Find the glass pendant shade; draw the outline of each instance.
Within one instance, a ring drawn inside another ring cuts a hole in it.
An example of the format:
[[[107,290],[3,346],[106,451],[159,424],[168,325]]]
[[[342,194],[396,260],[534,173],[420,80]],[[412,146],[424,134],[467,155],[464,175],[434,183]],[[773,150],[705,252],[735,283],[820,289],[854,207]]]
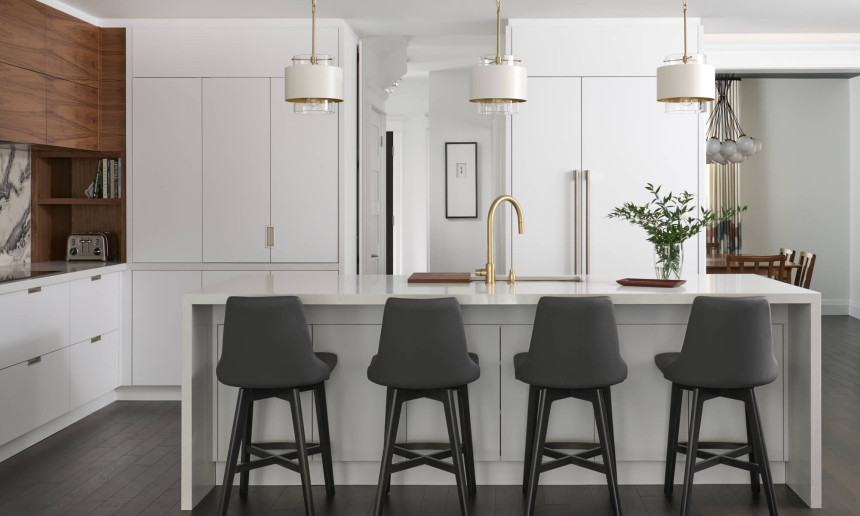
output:
[[[695,54],[687,55],[686,63],[683,54],[668,55],[663,65],[657,69],[657,100],[666,103],[666,111],[674,113],[681,112],[689,112],[700,113],[705,111],[707,103],[714,100],[714,93],[715,67],[705,64],[705,56],[701,54]]]
[[[516,114],[519,109],[519,104],[527,100],[527,70],[516,57],[511,55],[501,56],[501,63],[497,64],[495,55],[482,58],[481,63],[471,71],[470,84],[470,102],[477,103],[479,113],[503,115]]]
[[[331,56],[321,54],[316,56],[315,63],[312,55],[301,55],[293,57],[293,65],[285,68],[285,100],[294,104],[294,112],[298,114],[331,114],[335,112],[334,105],[343,101],[343,69],[334,65]]]

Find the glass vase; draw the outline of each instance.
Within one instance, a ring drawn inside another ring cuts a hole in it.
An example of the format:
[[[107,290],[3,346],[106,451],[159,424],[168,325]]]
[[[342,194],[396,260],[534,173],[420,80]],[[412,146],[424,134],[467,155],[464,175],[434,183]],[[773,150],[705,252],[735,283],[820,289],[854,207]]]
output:
[[[670,280],[680,280],[683,264],[683,244],[670,244],[666,245],[655,245],[654,250],[654,265],[657,279]]]

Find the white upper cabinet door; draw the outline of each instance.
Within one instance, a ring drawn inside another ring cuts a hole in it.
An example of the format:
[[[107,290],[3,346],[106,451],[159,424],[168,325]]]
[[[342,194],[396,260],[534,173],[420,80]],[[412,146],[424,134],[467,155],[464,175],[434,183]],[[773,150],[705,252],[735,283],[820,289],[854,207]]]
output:
[[[134,271],[132,276],[133,288],[132,367],[133,385],[157,385],[177,386],[181,384],[181,297],[183,293],[201,288],[201,271]]]
[[[172,79],[135,79],[133,83],[133,117],[132,174],[133,214],[132,218],[133,258],[134,262],[199,262],[202,256],[201,135],[201,80],[196,78]]]
[[[269,80],[256,78],[206,78],[203,82],[203,262],[270,262],[270,251],[266,244],[266,228],[270,220],[269,200],[270,174],[269,135],[270,112],[269,105]]]
[[[654,100],[657,79],[651,77],[583,78],[582,167],[590,172],[590,275],[616,279],[626,277],[654,277],[653,246],[649,243],[645,231],[625,221],[606,218],[612,209],[626,202],[645,204],[652,197],[644,190],[647,183],[663,186],[660,194],[679,193],[685,190],[697,195],[694,206],[698,213],[698,179],[699,175],[698,144],[699,117],[695,115],[670,115],[665,113],[664,105]],[[685,244],[684,274],[696,274],[698,255],[696,237]]]
[[[272,251],[272,262],[338,263],[338,214],[338,158],[339,154],[338,117],[333,115],[313,116],[295,115],[291,104],[284,101],[284,79],[271,79],[271,125],[271,191],[272,223],[275,229],[275,245]]]
[[[573,195],[574,191],[573,172],[581,166],[580,78],[549,78],[529,77],[529,101],[521,105],[521,113],[512,119],[512,194],[520,203],[523,210],[525,233],[521,235],[511,231],[512,265],[520,275],[558,275],[574,273],[573,239],[574,227]],[[497,271],[498,275],[508,271]]]

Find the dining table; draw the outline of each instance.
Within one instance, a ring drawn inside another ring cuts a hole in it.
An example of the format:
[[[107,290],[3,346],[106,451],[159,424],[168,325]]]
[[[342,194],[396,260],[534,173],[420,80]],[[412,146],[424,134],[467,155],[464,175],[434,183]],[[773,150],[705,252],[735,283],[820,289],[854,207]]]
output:
[[[706,274],[724,274],[728,273],[726,266],[726,254],[708,254],[706,257]],[[802,268],[800,263],[791,262],[786,260],[784,264],[785,273],[788,279],[788,282],[791,283],[791,279],[794,275],[794,271]],[[733,272],[740,272],[738,267],[733,267]],[[760,255],[746,255],[742,254],[738,256],[762,256]],[[749,271],[752,267],[746,267]]]

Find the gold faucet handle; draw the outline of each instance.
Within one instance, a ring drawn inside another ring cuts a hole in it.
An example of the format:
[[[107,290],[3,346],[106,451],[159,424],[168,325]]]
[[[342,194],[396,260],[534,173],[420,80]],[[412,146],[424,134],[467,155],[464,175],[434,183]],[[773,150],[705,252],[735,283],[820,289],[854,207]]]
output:
[[[475,275],[479,277],[485,277],[487,276],[487,272],[486,268],[482,268],[484,269],[476,269],[475,271]]]
[[[510,284],[515,284],[516,282],[516,275],[515,271],[512,267],[509,271],[508,280]]]

